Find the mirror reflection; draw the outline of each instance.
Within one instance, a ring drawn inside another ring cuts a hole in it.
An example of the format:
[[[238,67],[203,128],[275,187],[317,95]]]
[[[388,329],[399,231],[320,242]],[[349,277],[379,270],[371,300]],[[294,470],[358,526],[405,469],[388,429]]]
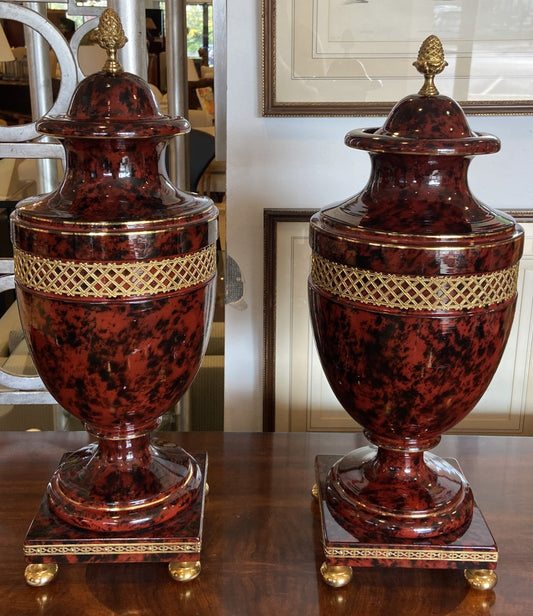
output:
[[[215,149],[213,12],[211,2],[189,2],[186,9],[188,117],[192,131],[187,136],[190,172],[188,180],[190,190],[211,197],[219,209],[218,280],[214,323],[206,355],[196,379],[180,403],[164,415],[160,430],[223,430],[224,384],[225,226],[225,162],[216,160]],[[32,69],[26,50],[23,24],[12,20],[0,20],[0,41],[0,126],[25,125],[32,119],[29,77]],[[42,161],[37,159],[5,158],[0,160],[0,259],[13,257],[9,233],[9,215],[20,199],[54,189],[42,181],[42,167],[47,164],[57,167],[57,181],[61,180],[63,173],[61,161]],[[23,397],[13,404],[13,399],[6,395],[10,389],[0,384],[0,430],[83,430],[81,423],[57,404],[49,404],[49,393],[43,392],[26,404]],[[35,371],[22,333],[12,284],[5,281],[11,276],[5,269],[0,269],[0,369],[10,374],[35,377]],[[168,89],[165,36],[166,28],[165,2],[146,1],[146,40],[148,59],[148,81],[163,113],[168,113]],[[64,3],[49,3],[47,17],[69,41],[77,28],[94,17],[67,15]],[[78,63],[85,76],[100,69],[102,65],[101,49],[92,43],[90,31],[82,40],[78,48]],[[59,88],[61,74],[54,52],[50,49],[50,76],[55,97]]]

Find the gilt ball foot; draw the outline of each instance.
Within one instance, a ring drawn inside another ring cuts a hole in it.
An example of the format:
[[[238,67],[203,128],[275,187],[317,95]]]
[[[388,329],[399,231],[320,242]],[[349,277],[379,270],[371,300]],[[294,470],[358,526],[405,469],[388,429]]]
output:
[[[330,586],[337,588],[343,587],[351,581],[353,573],[351,566],[329,565],[325,562],[321,565],[320,572],[324,581]]]
[[[495,586],[497,582],[497,575],[494,570],[484,569],[466,569],[464,573],[466,579],[471,587],[476,590],[484,590],[482,591],[492,590]]]
[[[168,566],[171,577],[176,581],[183,582],[187,582],[195,579],[200,573],[201,569],[201,565],[200,561],[189,561],[185,562],[171,562]]]
[[[27,564],[25,571],[25,579],[27,584],[34,587],[40,587],[48,584],[56,577],[58,570],[58,564]]]

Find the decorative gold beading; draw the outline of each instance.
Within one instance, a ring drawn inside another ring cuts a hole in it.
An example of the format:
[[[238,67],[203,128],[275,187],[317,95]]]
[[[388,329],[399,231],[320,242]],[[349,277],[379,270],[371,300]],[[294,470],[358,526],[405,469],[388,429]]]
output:
[[[313,283],[318,287],[332,294],[352,301],[370,305],[405,310],[452,311],[460,311],[483,308],[510,300],[516,294],[518,277],[518,264],[502,270],[482,274],[454,276],[411,276],[368,271],[330,261],[313,252],[311,275]]]
[[[498,561],[498,552],[479,551],[443,550],[437,548],[424,550],[419,549],[399,548],[354,548],[324,547],[324,553],[327,558],[344,559],[376,559],[399,560],[442,561],[456,561],[494,563]]]
[[[124,46],[128,40],[125,34],[118,14],[114,10],[107,8],[101,15],[98,26],[95,32],[95,39],[99,46],[107,52],[108,56],[105,64],[102,70],[116,73],[122,71],[123,69],[117,58],[117,51]]]
[[[107,555],[140,554],[200,553],[201,549],[201,542],[171,542],[165,543],[154,542],[146,543],[142,542],[132,543],[108,543],[66,544],[38,545],[32,546],[24,546],[24,555],[28,557],[37,557],[67,555]]]
[[[140,297],[174,292],[207,282],[216,273],[216,245],[212,244],[200,251],[182,256],[158,260],[111,263],[105,262],[83,262],[44,258],[16,249],[14,253],[15,280],[21,285],[39,292],[70,297],[105,299]]]
[[[435,75],[441,73],[448,64],[445,60],[444,55],[444,51],[441,42],[438,37],[434,35],[429,35],[424,41],[420,47],[417,60],[413,64],[420,73],[424,74],[424,84],[419,93],[420,95],[433,96],[440,94],[434,84],[434,79]]]

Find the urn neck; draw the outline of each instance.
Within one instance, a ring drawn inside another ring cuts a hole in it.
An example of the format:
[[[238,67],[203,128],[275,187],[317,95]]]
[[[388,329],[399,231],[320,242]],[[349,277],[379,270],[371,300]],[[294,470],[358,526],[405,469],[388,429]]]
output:
[[[150,433],[145,433],[128,438],[99,438],[98,443],[98,454],[102,460],[105,460],[106,464],[123,468],[130,468],[136,464],[140,464],[147,463],[150,457]]]
[[[120,222],[168,218],[168,206],[183,202],[186,196],[175,188],[169,180],[164,159],[166,140],[159,137],[136,139],[90,139],[77,137],[63,140],[66,153],[66,168],[63,180],[56,192],[52,194],[45,205],[38,208],[46,210],[46,218],[62,218],[84,222]]]
[[[484,208],[472,195],[468,186],[467,176],[470,158],[462,156],[433,156],[375,153],[371,155],[372,165],[370,179],[359,199],[360,203],[366,210],[362,225],[365,229],[383,232],[417,235],[469,235],[472,231],[472,221],[485,216]]]
[[[90,184],[105,182],[122,182],[137,179],[140,184],[147,186],[152,181],[157,181],[164,166],[160,169],[159,160],[166,144],[158,139],[65,139],[64,144],[66,152],[66,168],[62,189],[71,189],[70,183],[76,184],[81,181]]]
[[[459,197],[470,201],[472,196],[468,188],[467,175],[470,159],[466,157],[444,157],[411,155],[371,154],[372,167],[371,175],[365,191],[372,203],[381,205],[386,201],[390,201],[393,196],[400,202],[415,202],[425,201],[430,208],[434,204],[438,207],[440,203],[453,202]]]

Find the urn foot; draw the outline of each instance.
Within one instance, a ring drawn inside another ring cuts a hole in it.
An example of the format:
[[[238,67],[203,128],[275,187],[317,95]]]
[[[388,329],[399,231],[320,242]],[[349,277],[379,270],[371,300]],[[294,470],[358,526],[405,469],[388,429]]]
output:
[[[95,563],[127,563],[138,562],[151,563],[160,562],[169,563],[170,572],[175,579],[193,579],[199,573],[206,489],[205,484],[207,469],[207,453],[197,453],[193,456],[198,463],[202,481],[198,495],[188,509],[175,516],[165,523],[143,529],[139,528],[118,532],[95,531],[77,527],[65,521],[51,511],[48,497],[44,495],[37,513],[29,528],[24,544],[24,553],[27,565],[26,572],[26,581],[33,586],[45,585],[53,579],[59,565],[78,563],[88,565]]]
[[[321,569],[322,578],[330,585],[340,587],[342,578],[349,573],[348,569],[355,568],[393,567],[435,569],[457,569],[466,570],[465,575],[473,588],[489,590],[489,579],[495,583],[496,575],[493,571],[496,567],[498,559],[498,550],[491,533],[478,506],[474,503],[471,523],[461,536],[441,536],[433,538],[409,539],[398,539],[376,535],[370,536],[365,528],[359,527],[348,529],[344,523],[333,516],[327,496],[329,470],[339,459],[334,455],[322,455],[316,457],[315,466],[323,550],[325,559]],[[341,579],[336,579],[338,573]]]
[[[181,448],[171,443],[159,444],[149,442],[149,435],[130,439],[104,439],[68,455],[53,475],[49,483],[47,493],[50,509],[60,519],[79,528],[100,532],[120,532],[149,528],[168,521],[189,508],[197,498],[202,486],[202,473],[196,460]]]
[[[346,529],[362,539],[418,539],[445,536],[449,538],[461,535],[471,522],[473,507],[473,497],[469,486],[462,474],[448,462],[428,452],[391,450],[370,446],[353,451],[335,463],[330,469],[326,483],[326,499],[332,514]]]

